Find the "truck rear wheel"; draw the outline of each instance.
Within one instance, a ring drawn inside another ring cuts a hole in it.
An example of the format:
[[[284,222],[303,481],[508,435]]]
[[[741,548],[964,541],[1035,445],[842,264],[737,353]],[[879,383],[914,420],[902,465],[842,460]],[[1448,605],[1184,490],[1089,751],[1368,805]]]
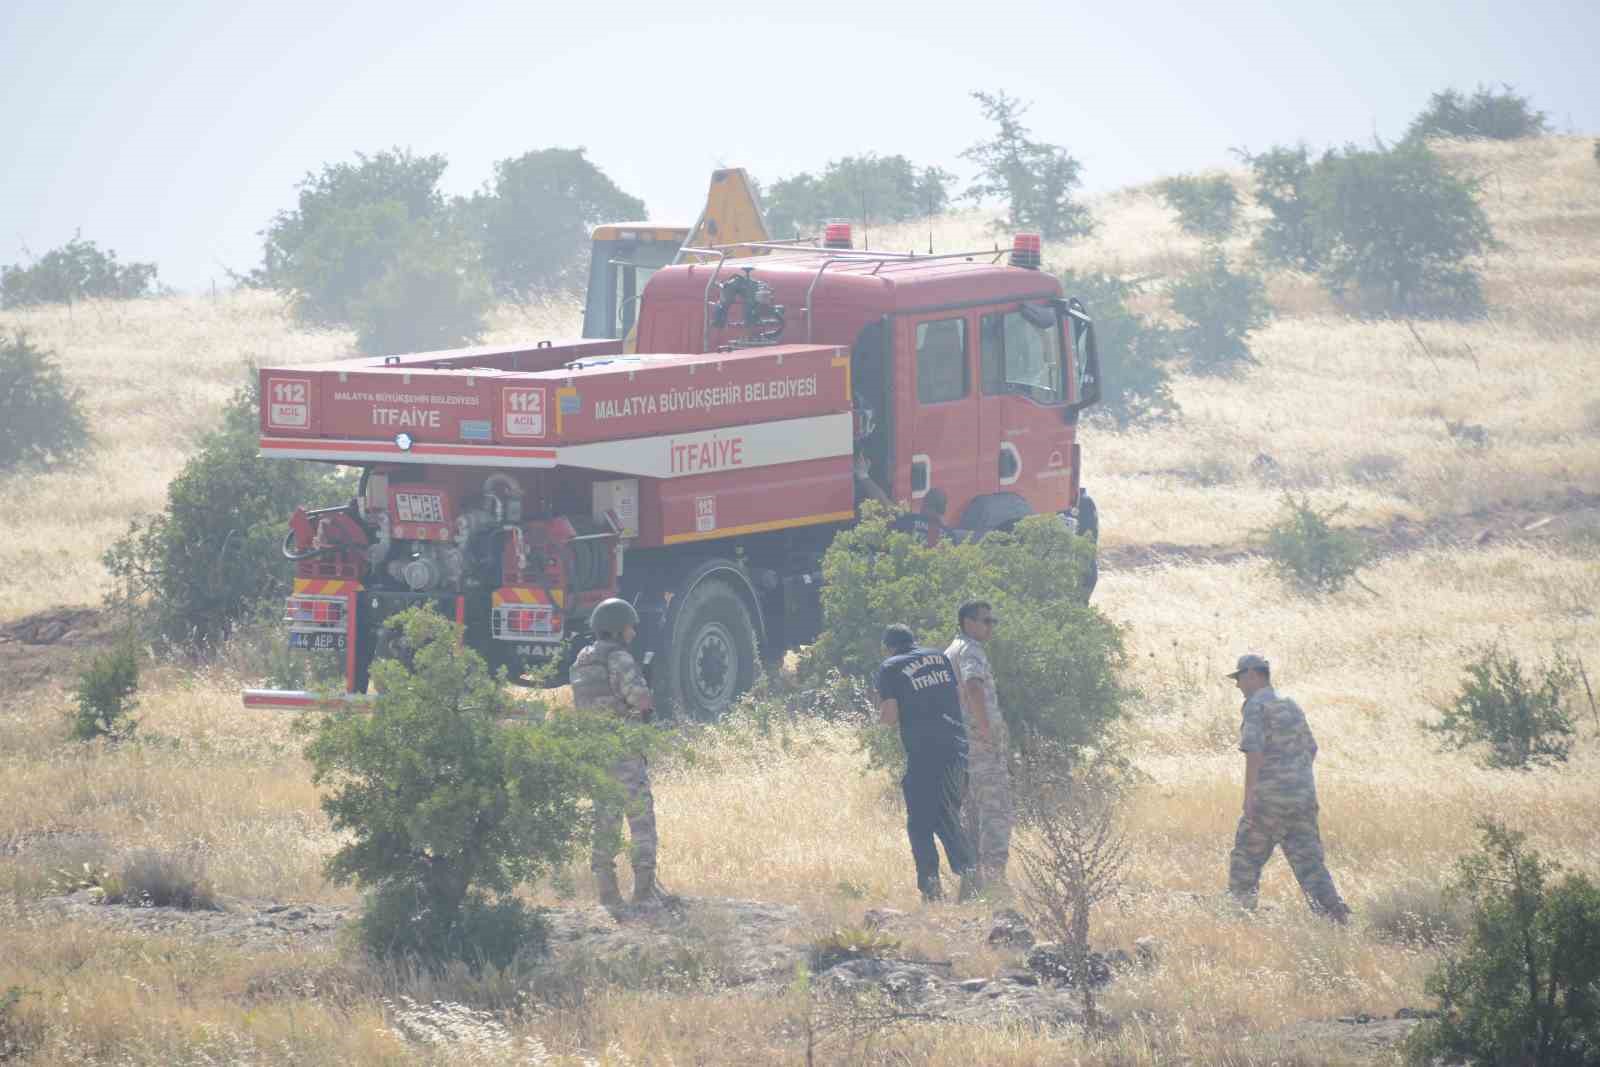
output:
[[[754,684],[757,666],[758,644],[750,612],[732,587],[723,581],[708,579],[699,583],[678,605],[667,651],[666,693],[680,714],[697,719],[715,719],[730,708],[738,696]]]

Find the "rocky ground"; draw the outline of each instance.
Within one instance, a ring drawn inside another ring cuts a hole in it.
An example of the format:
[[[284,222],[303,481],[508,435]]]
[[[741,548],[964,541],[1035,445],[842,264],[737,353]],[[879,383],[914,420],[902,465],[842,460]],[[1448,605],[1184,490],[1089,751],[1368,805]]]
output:
[[[673,908],[630,908],[615,917],[596,905],[547,908],[549,954],[532,975],[532,986],[555,989],[585,977],[625,983],[686,984],[701,992],[742,991],[752,995],[776,995],[792,987],[802,965],[810,971],[818,1033],[863,1033],[922,1022],[942,1021],[978,1025],[1029,1025],[1050,1029],[1084,1026],[1084,1001],[1056,945],[1036,942],[1021,915],[1004,908],[988,919],[966,918],[951,929],[954,937],[1004,950],[1016,962],[987,976],[957,977],[952,962],[884,951],[817,950],[816,925],[795,905],[722,898],[687,898]],[[42,900],[40,913],[145,933],[220,941],[266,952],[296,948],[329,948],[355,914],[349,907],[224,898],[213,911],[103,904],[88,890]],[[1364,1015],[1302,1023],[1269,1037],[1332,1062],[1376,1062],[1392,1054],[1423,1015],[1404,1009],[1392,1018]],[[1126,948],[1093,953],[1089,968],[1091,984],[1101,990],[1133,970],[1163,967],[1161,941],[1149,936]],[[889,946],[896,931],[913,928],[917,917],[887,908],[866,910],[857,930],[883,933]],[[1114,1031],[1123,1022],[1098,1010],[1095,1026]]]

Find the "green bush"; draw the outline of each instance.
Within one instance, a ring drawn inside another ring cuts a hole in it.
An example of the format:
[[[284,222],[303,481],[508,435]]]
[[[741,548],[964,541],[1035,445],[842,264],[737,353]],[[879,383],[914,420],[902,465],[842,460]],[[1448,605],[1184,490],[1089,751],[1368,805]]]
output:
[[[1272,213],[1256,242],[1257,251],[1271,264],[1315,272],[1334,297],[1359,312],[1393,315],[1471,315],[1482,311],[1481,287],[1472,261],[1493,246],[1488,220],[1477,200],[1479,182],[1452,174],[1422,140],[1409,140],[1390,148],[1363,149],[1353,145],[1311,161],[1307,147],[1279,148],[1246,157],[1256,175],[1256,199]]]
[[[953,175],[936,166],[917,167],[903,155],[881,156],[871,153],[860,156],[849,156],[830,161],[819,176],[803,172],[772,183],[762,191],[762,203],[769,232],[776,237],[815,233],[830,219],[849,219],[875,223],[891,222],[943,213],[948,206]]]
[[[1327,510],[1317,510],[1307,498],[1284,494],[1284,516],[1261,533],[1264,550],[1280,577],[1306,592],[1317,593],[1337,592],[1354,577],[1365,561],[1366,549],[1358,534],[1353,531],[1336,527],[1333,522],[1348,506],[1343,505]]]
[[[1178,404],[1171,391],[1169,367],[1177,347],[1173,331],[1130,310],[1127,302],[1139,293],[1140,283],[1106,274],[1065,270],[1059,275],[1066,295],[1080,299],[1094,322],[1103,380],[1103,399],[1093,411],[1109,417],[1124,428],[1134,423],[1168,418],[1178,413]]]
[[[1446,956],[1426,982],[1426,990],[1439,1001],[1439,1016],[1420,1025],[1407,1042],[1407,1060],[1418,1065],[1441,1063],[1525,1064],[1546,1067],[1600,1064],[1600,887],[1583,875],[1569,874],[1556,881],[1559,868],[1528,847],[1525,836],[1489,819],[1479,823],[1483,838],[1481,850],[1458,861],[1454,891],[1472,906],[1470,933],[1461,949]]]
[[[1470,262],[1493,244],[1488,220],[1477,200],[1478,181],[1455,176],[1422,142],[1409,142],[1389,150],[1349,148],[1325,158],[1314,171],[1309,192],[1318,239],[1325,252],[1319,274],[1326,288],[1342,301],[1362,312],[1402,315],[1471,315],[1483,310],[1479,277]]]
[[[960,155],[977,166],[980,175],[965,194],[976,201],[1000,198],[1008,204],[1007,220],[999,227],[1006,232],[1036,230],[1045,239],[1056,240],[1091,234],[1096,226],[1086,206],[1072,197],[1080,182],[1081,164],[1061,146],[1034,141],[1021,119],[1029,106],[1001,91],[994,93],[975,91],[970,94],[978,102],[985,118],[998,128],[991,139],[974,144]]]
[[[801,680],[820,685],[832,669],[852,678],[876,679],[883,627],[896,621],[911,626],[925,645],[943,649],[955,635],[957,606],[967,599],[988,599],[1004,622],[988,650],[995,672],[999,700],[1017,747],[1038,738],[1058,745],[1072,757],[1105,741],[1108,729],[1124,714],[1127,693],[1118,677],[1126,662],[1122,631],[1081,599],[1081,575],[1094,549],[1053,515],[1024,518],[1011,533],[995,532],[978,542],[930,548],[906,534],[890,531],[887,512],[869,506],[861,523],[837,536],[823,559],[824,634],[801,656]]]
[[[138,724],[130,717],[137,704],[135,697],[139,681],[141,653],[132,639],[124,639],[115,646],[94,656],[81,674],[74,694],[76,709],[71,732],[75,739],[87,741],[102,737],[117,740],[131,737]]]
[[[257,385],[253,374],[249,385],[236,392],[223,412],[222,426],[202,437],[198,450],[169,485],[164,513],[133,520],[128,531],[102,557],[119,587],[115,599],[136,604],[147,613],[154,630],[167,643],[196,650],[215,646],[266,600],[287,594],[294,568],[280,550],[290,515],[298,505],[313,506],[349,493],[350,479],[318,465],[260,458]]]
[[[1171,291],[1173,308],[1186,322],[1173,334],[1177,346],[1189,359],[1190,369],[1197,374],[1224,375],[1235,372],[1243,365],[1257,362],[1249,347],[1249,335],[1267,322],[1271,313],[1262,279],[1252,272],[1232,270],[1220,250],[1214,249],[1206,266],[1187,273],[1175,281]]]
[[[1527,98],[1515,92],[1512,86],[1503,84],[1500,93],[1481,84],[1470,97],[1452,88],[1432,94],[1428,104],[1411,122],[1405,137],[1418,140],[1430,137],[1509,140],[1538,136],[1548,132],[1549,126],[1546,113],[1532,108]]]
[[[1446,746],[1457,750],[1476,745],[1487,745],[1486,763],[1493,768],[1517,768],[1566,761],[1575,731],[1567,703],[1579,679],[1575,665],[1559,650],[1551,663],[1540,668],[1537,678],[1527,676],[1518,658],[1495,645],[1483,646],[1465,667],[1466,677],[1452,702],[1441,709],[1442,717],[1437,723],[1424,723],[1425,728],[1440,736]]]
[[[1254,181],[1254,197],[1269,213],[1254,242],[1255,251],[1268,263],[1292,270],[1315,271],[1321,264],[1321,252],[1313,218],[1309,187],[1314,166],[1307,146],[1302,144],[1292,147],[1278,146],[1258,154],[1241,152],[1240,156],[1251,168]]]
[[[1225,176],[1200,177],[1181,175],[1162,181],[1158,188],[1169,206],[1177,213],[1180,227],[1185,233],[1212,241],[1219,241],[1231,234],[1237,221],[1238,197],[1232,182]]]
[[[371,669],[378,694],[371,714],[334,712],[306,725],[314,732],[305,750],[316,783],[328,789],[321,803],[335,830],[348,839],[325,866],[329,879],[373,890],[360,924],[366,946],[378,956],[411,958],[435,968],[453,960],[501,967],[542,943],[537,915],[527,912],[513,890],[562,864],[579,842],[587,821],[583,801],[598,795],[620,803],[616,787],[604,770],[643,740],[616,720],[573,712],[533,724],[502,724],[510,712],[508,699],[480,656],[461,642],[459,628],[429,610],[411,609],[389,620],[411,663],[382,658]]]
[[[572,276],[573,270],[586,268],[590,229],[599,222],[645,219],[645,203],[621,190],[600,168],[584,157],[584,149],[549,148],[495,163],[493,182],[462,207],[472,234],[482,247],[484,264],[497,295],[514,299],[525,299],[533,290],[585,283],[585,278]]]
[[[448,207],[437,185],[448,164],[442,154],[418,157],[398,147],[369,156],[357,152],[357,163],[325,164],[320,173],[308,173],[300,184],[296,209],[276,214],[266,231],[261,279],[290,299],[298,317],[307,322],[339,324],[351,322],[353,304],[391,266],[413,234],[417,223],[427,220],[444,225]]]
[[[66,244],[48,252],[30,265],[7,265],[0,268],[0,307],[10,308],[46,303],[70,303],[92,298],[129,299],[153,295],[158,291],[156,264],[150,263],[120,263],[114,250],[102,251],[94,241],[84,241],[77,234]]]
[[[50,352],[34,347],[20,331],[8,339],[0,339],[0,472],[21,468],[39,468],[71,461],[89,447],[91,441],[80,390],[69,386]]]
[[[476,262],[476,254],[464,239],[426,220],[412,224],[384,269],[350,302],[349,315],[358,332],[358,346],[368,354],[428,351],[454,347],[481,338],[491,297],[487,278]]]

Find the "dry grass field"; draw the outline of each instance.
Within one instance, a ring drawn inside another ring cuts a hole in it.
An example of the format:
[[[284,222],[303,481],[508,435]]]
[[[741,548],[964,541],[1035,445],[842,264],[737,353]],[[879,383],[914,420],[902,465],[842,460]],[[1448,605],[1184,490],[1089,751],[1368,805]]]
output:
[[[1600,529],[1568,521],[1471,548],[1426,545],[1373,564],[1360,587],[1317,600],[1288,595],[1258,558],[1105,571],[1095,599],[1127,632],[1138,697],[1123,738],[1144,778],[1123,814],[1134,852],[1126,892],[1096,915],[1095,944],[1126,947],[1147,934],[1163,942],[1160,965],[1115,981],[1101,1003],[1123,1025],[1115,1035],[925,1024],[887,1034],[869,1048],[823,1045],[821,1062],[1215,1064],[1393,1062],[1393,1050],[1367,1054],[1307,1037],[1306,1022],[1429,1005],[1421,987],[1435,950],[1385,937],[1380,919],[1437,891],[1455,858],[1475,845],[1474,818],[1491,813],[1530,833],[1537,847],[1574,868],[1600,874],[1600,725],[1581,704],[1580,738],[1566,766],[1523,773],[1483,770],[1467,755],[1442,753],[1417,724],[1458,686],[1466,647],[1493,639],[1536,661],[1563,646],[1600,673]],[[0,1060],[11,1029],[37,1040],[30,1064],[800,1063],[805,994],[759,995],[721,989],[712,981],[591,983],[569,997],[529,998],[493,979],[432,980],[377,970],[335,943],[275,950],[183,935],[132,931],[46,906],[55,869],[112,864],[130,848],[200,857],[219,894],[250,900],[349,906],[356,896],[321,881],[321,863],[335,846],[288,720],[244,713],[228,669],[162,665],[145,684],[141,731],[170,741],[108,749],[64,741],[67,678],[44,690],[0,695],[0,983],[31,992],[0,1017]],[[1507,505],[1554,512],[1570,491],[1600,491],[1600,177],[1583,138],[1445,147],[1452,162],[1485,178],[1485,203],[1502,246],[1484,265],[1492,316],[1474,324],[1417,323],[1426,352],[1404,325],[1342,319],[1307,278],[1273,281],[1280,316],[1257,337],[1261,365],[1238,380],[1178,380],[1183,419],[1155,430],[1086,433],[1085,449],[1108,545],[1238,545],[1276,513],[1282,488],[1250,473],[1255,455],[1271,454],[1288,484],[1373,526],[1400,516],[1420,521]],[[82,470],[9,480],[0,538],[0,621],[56,604],[93,602],[106,588],[97,555],[134,514],[159,507],[166,483],[250,361],[317,361],[344,353],[350,336],[292,329],[271,296],[243,294],[0,314],[0,329],[27,327],[85,390],[102,447]],[[883,905],[911,912],[915,947],[974,976],[1005,961],[971,935],[989,914],[982,904],[922,908],[911,880],[902,821],[883,776],[868,774],[849,729],[804,721],[775,736],[737,728],[696,738],[696,760],[664,766],[656,786],[665,879],[680,894],[792,902],[807,916],[797,940]],[[1244,763],[1236,751],[1237,695],[1221,675],[1245,647],[1269,652],[1282,687],[1305,706],[1321,745],[1319,780],[1329,864],[1357,918],[1342,930],[1309,916],[1281,857],[1267,867],[1261,912],[1247,919],[1221,900]],[[1045,252],[1048,263],[1169,275],[1200,255],[1147,188],[1097,201],[1103,229],[1091,242]],[[451,1047],[429,1049],[401,1037],[402,996],[506,1009],[496,1019],[477,1018]],[[502,313],[495,339],[562,335],[576,323],[571,306]],[[935,224],[939,247],[990,244],[983,217],[954,215]],[[1457,446],[1444,420],[1485,426],[1487,448]],[[914,226],[872,242],[926,247]],[[585,871],[577,870],[576,899],[593,900]]]

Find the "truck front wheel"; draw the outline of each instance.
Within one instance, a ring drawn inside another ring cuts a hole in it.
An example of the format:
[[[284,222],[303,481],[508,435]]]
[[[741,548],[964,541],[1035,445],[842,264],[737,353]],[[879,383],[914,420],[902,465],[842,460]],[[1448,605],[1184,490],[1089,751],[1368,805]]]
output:
[[[733,588],[725,582],[707,578],[685,595],[676,612],[667,653],[666,692],[680,713],[696,719],[715,719],[731,707],[737,696],[754,685],[758,651],[756,634],[750,613]]]

